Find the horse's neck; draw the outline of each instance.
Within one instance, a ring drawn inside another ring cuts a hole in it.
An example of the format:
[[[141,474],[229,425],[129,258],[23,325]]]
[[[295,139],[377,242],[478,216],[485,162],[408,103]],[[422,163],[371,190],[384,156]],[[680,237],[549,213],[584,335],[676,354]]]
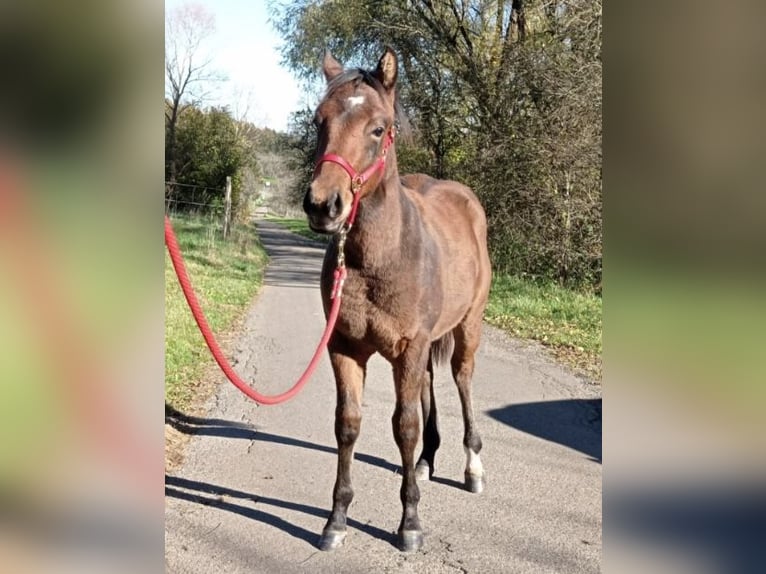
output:
[[[402,237],[405,232],[405,227],[403,202],[408,201],[403,195],[398,174],[395,170],[393,174],[389,175],[383,183],[368,196],[361,200],[358,222],[353,233],[349,235],[347,246],[347,254],[351,260],[360,266],[371,270],[376,267],[386,266],[392,261],[399,260],[402,252]]]

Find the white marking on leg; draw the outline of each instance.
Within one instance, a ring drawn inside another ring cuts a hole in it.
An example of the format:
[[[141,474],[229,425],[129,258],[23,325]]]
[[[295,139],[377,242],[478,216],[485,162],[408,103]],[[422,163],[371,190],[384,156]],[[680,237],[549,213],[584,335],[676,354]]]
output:
[[[467,473],[476,476],[483,476],[483,466],[480,460],[479,454],[474,452],[470,448],[463,446],[467,457],[466,470]]]
[[[363,103],[365,99],[364,96],[351,96],[347,98],[347,106],[349,109],[354,107]]]

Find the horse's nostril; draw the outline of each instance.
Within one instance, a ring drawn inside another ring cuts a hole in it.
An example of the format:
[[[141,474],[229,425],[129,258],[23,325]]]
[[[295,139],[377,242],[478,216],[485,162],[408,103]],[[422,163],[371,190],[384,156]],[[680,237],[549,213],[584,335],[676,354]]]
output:
[[[334,219],[342,213],[343,205],[343,201],[340,192],[336,191],[326,196],[326,199],[318,199],[310,188],[304,197],[303,204],[303,208],[306,214],[315,218],[325,218]]]
[[[342,212],[342,202],[340,193],[336,194],[336,195],[334,204],[336,212],[338,213]]]
[[[336,192],[328,198],[327,205],[327,213],[330,218],[335,218],[342,210],[342,201],[340,193]]]
[[[315,211],[317,206],[312,200],[310,189],[304,196],[303,207],[304,212],[308,215]]]

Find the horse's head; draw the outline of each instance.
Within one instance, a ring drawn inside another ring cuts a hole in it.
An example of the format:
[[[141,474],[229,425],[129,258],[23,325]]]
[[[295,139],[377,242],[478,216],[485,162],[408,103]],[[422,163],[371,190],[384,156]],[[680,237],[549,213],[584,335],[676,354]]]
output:
[[[317,108],[314,120],[318,133],[315,171],[303,204],[311,228],[317,232],[334,233],[340,229],[351,213],[354,192],[363,195],[376,188],[385,173],[385,164],[381,161],[392,142],[395,117],[395,84],[397,76],[397,61],[394,52],[387,48],[374,72],[357,69],[346,70],[327,52],[323,62],[323,70],[327,83],[327,92]]]

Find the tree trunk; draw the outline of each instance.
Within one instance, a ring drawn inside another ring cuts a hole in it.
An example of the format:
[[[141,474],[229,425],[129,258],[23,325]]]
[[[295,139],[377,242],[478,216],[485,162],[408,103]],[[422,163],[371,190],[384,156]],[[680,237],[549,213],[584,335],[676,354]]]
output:
[[[166,151],[167,181],[167,188],[168,192],[171,197],[175,195],[175,185],[178,177],[177,156],[176,150],[177,146],[176,130],[179,112],[180,102],[179,98],[175,98],[172,105],[170,117],[168,122],[167,139],[168,139]]]
[[[567,169],[565,173],[564,198],[564,208],[563,219],[564,223],[562,247],[562,251],[560,260],[559,277],[559,281],[562,286],[566,284],[569,274],[570,263],[571,235],[571,182],[570,173]]]

